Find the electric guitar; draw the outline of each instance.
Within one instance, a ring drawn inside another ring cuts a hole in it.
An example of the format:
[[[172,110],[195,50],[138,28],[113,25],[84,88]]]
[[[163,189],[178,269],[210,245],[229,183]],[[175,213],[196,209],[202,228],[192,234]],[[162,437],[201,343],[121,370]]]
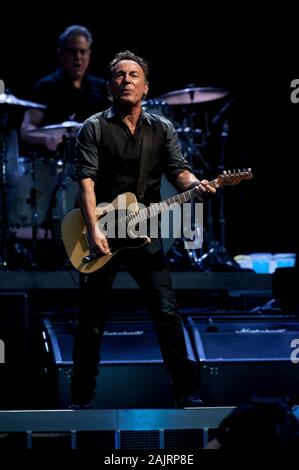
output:
[[[62,239],[68,256],[73,266],[82,273],[91,273],[101,268],[122,250],[139,248],[151,242],[151,239],[147,236],[139,236],[136,232],[136,226],[150,218],[156,217],[163,212],[171,208],[175,204],[181,204],[189,201],[193,198],[200,195],[196,187],[162,201],[140,209],[136,197],[133,193],[123,193],[113,200],[111,204],[98,205],[96,208],[96,213],[98,228],[106,234],[111,254],[106,254],[100,255],[94,258],[90,256],[87,229],[80,209],[74,209],[66,214],[62,222]],[[243,180],[249,180],[253,177],[250,167],[249,169],[234,171],[225,171],[215,179],[208,183],[217,189],[238,184]]]

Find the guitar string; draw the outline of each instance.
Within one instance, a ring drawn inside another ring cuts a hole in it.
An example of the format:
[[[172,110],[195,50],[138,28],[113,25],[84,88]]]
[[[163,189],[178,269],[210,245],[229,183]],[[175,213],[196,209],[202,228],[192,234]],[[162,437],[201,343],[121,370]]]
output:
[[[107,223],[106,230],[111,227],[113,227],[117,224],[127,222],[131,222],[134,218],[141,219],[136,221],[136,223],[142,221],[142,217],[145,212],[146,216],[145,220],[150,217],[157,215],[170,207],[171,205],[182,201],[178,201],[185,195],[189,192],[188,198],[184,201],[190,200],[192,196],[191,197],[192,192],[195,192],[195,188],[192,189],[173,197],[160,202],[148,207],[144,208],[138,212],[121,217],[113,222]],[[159,209],[157,213],[151,213],[156,206]],[[163,207],[162,204],[167,205],[167,207]],[[99,220],[97,223],[101,222]]]

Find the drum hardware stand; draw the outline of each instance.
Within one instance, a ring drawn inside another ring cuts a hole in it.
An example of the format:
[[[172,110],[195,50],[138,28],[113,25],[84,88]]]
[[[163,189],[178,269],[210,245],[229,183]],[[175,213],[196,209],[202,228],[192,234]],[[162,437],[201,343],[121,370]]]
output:
[[[31,262],[32,256],[25,247],[16,241],[16,237],[13,230],[9,227],[8,210],[7,190],[9,186],[8,176],[7,174],[8,152],[9,120],[9,116],[8,111],[4,113],[0,114],[0,181],[1,191],[0,195],[1,205],[1,223],[0,230],[1,234],[0,239],[1,239],[0,254],[0,269],[5,270],[14,265],[15,261],[13,258],[8,259],[8,244],[9,240],[12,240],[13,254],[22,255]]]
[[[1,223],[1,239],[0,262],[0,269],[8,269],[8,227],[7,204],[7,148],[8,126],[8,122],[9,118],[7,112],[0,115],[0,174],[1,196],[1,206],[2,210]]]
[[[195,139],[196,133],[194,118],[196,114],[193,108],[187,117],[183,118],[182,127],[177,129],[178,133],[182,133],[183,137],[186,138],[186,148],[182,147],[183,155],[190,164],[192,171],[199,180],[203,179],[205,172],[210,173],[212,169],[207,161],[204,157]],[[173,247],[172,247],[168,256],[171,265],[175,268],[179,266],[184,267],[185,264],[192,271],[201,271],[202,269],[198,261],[197,248],[188,248],[184,243],[189,241],[183,236],[181,239],[177,240]],[[207,145],[206,135],[208,135],[208,126],[207,113],[205,113],[205,130],[202,134],[202,142],[200,145],[204,150]],[[192,216],[191,227],[193,233],[196,229],[195,212],[195,201],[194,199],[189,202],[192,206],[191,212]],[[195,169],[194,158],[199,157],[203,168],[199,169]],[[208,203],[209,210],[210,212],[210,206]]]
[[[75,177],[73,173],[73,167],[70,162],[72,161],[71,155],[73,138],[72,137],[64,136],[63,142],[61,145],[60,150],[58,156],[58,162],[59,166],[61,166],[63,170],[59,176],[58,180],[53,189],[50,200],[45,219],[41,225],[45,230],[50,230],[52,234],[52,238],[57,239],[57,217],[53,216],[53,210],[56,206],[57,202],[57,194],[60,188],[62,188],[65,194],[65,190],[71,182],[75,180]],[[60,232],[60,226],[59,229]]]
[[[198,145],[195,141],[195,138],[197,131],[195,127],[194,118],[196,114],[193,108],[188,116],[183,119],[183,124],[181,128],[177,129],[177,131],[181,130],[182,134],[186,137],[187,143],[187,148],[184,155],[189,162],[194,172],[197,170],[194,167],[194,158],[198,157],[201,162],[204,168],[199,171],[204,174],[204,171],[210,172],[212,169],[208,162],[204,157],[202,153],[198,147],[206,148],[207,144],[207,135],[209,135],[209,130],[208,126],[207,113],[205,113],[205,131],[201,132],[202,138],[202,143]]]
[[[31,257],[31,264],[32,268],[36,268],[38,263],[37,262],[37,243],[38,221],[37,196],[36,177],[36,164],[37,154],[34,150],[31,155],[31,180],[32,184],[30,190],[30,196],[26,202],[30,205],[31,209],[32,234]]]
[[[58,145],[58,156],[59,156],[58,160],[58,164],[61,166],[65,166],[66,163],[72,161],[72,152],[74,152],[74,138],[71,133],[71,129],[68,132],[69,135],[65,135],[64,134],[62,143]]]
[[[218,193],[220,200],[219,220],[220,228],[220,242],[216,241],[213,236],[214,230],[213,226],[212,201],[208,201],[207,206],[207,223],[209,236],[208,245],[210,247],[208,252],[215,262],[222,264],[221,260],[224,254],[229,258],[226,253],[225,244],[225,224],[224,201],[224,195],[222,191]],[[235,104],[235,99],[231,98],[220,110],[217,114],[211,121],[211,128],[209,125],[208,113],[205,111],[205,131],[203,135],[203,145],[207,145],[207,138],[214,134],[210,129],[215,129],[226,115],[230,115],[231,106]],[[229,122],[227,118],[223,124],[221,135],[221,148],[220,161],[218,169],[221,174],[225,169],[224,163],[226,142],[228,137],[229,127]],[[231,256],[229,261],[233,264],[237,264]],[[206,259],[206,255],[203,255],[202,259]],[[211,167],[206,169],[210,171]],[[221,254],[220,258],[217,256]]]
[[[63,172],[60,176],[52,192],[50,200],[49,207],[48,207],[45,219],[41,225],[45,230],[49,230],[52,232],[52,236],[53,236],[54,224],[55,221],[53,215],[53,210],[55,207],[57,203],[57,194],[60,187],[66,188],[69,185],[64,181],[71,176],[67,173]]]
[[[220,207],[219,214],[220,236],[220,249],[221,253],[226,253],[225,244],[225,226],[226,220],[225,221],[224,201],[224,192],[220,190],[219,195]],[[218,169],[221,174],[225,169],[224,163],[224,159],[226,143],[228,138],[229,126],[228,120],[226,120],[223,125],[221,136],[222,140],[221,153],[220,163]]]
[[[225,223],[226,225],[224,206],[224,191],[218,191],[219,205],[219,215],[220,237],[220,241],[214,240],[213,237],[208,241],[209,249],[207,253],[206,253],[197,260],[199,266],[201,267],[213,270],[214,267],[223,268],[225,267],[225,270],[241,270],[240,266],[234,259],[234,258],[227,253],[225,245]],[[220,162],[218,168],[221,174],[225,169],[224,163],[226,143],[229,135],[229,124],[228,120],[225,120],[222,128],[221,137],[221,149]],[[210,232],[208,233],[212,234],[211,228],[212,226],[212,217],[211,210],[209,210],[209,214],[208,223]]]
[[[205,172],[210,173],[212,169],[208,162],[204,157],[195,140],[196,131],[195,127],[194,118],[196,114],[192,108],[188,118],[183,119],[183,133],[187,139],[187,149],[185,157],[190,164],[193,172],[199,180],[203,179]],[[183,249],[187,256],[185,257],[181,255],[179,257],[179,250],[175,246],[171,253],[177,261],[177,264],[182,263],[184,259],[192,271],[199,271],[203,270],[199,262],[198,253],[197,255],[198,248],[194,248],[190,249],[185,246],[185,241],[188,240],[184,237],[182,238],[183,244]],[[205,113],[205,130],[202,134],[202,142],[200,145],[204,150],[207,145],[207,141],[206,136],[209,134],[207,113]],[[196,231],[195,210],[195,201],[194,199],[189,202],[192,204],[192,232]],[[199,169],[195,169],[194,157],[198,157],[202,164],[203,168]],[[208,204],[209,215],[211,211],[210,204]],[[207,220],[212,220],[211,214]],[[202,252],[202,248],[198,249]],[[173,265],[174,263],[174,259],[172,259]]]

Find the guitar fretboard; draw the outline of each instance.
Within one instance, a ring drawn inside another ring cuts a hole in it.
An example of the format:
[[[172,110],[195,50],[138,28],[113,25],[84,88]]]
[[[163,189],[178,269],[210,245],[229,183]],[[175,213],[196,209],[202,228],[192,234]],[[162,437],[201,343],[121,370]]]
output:
[[[136,223],[144,221],[149,218],[154,217],[169,209],[172,206],[176,204],[182,204],[190,200],[195,197],[201,197],[197,190],[197,187],[193,187],[193,188],[184,192],[171,197],[158,203],[152,204],[148,207],[141,209],[138,213],[129,214],[126,218],[126,222],[132,222]],[[208,184],[215,187],[215,179]]]

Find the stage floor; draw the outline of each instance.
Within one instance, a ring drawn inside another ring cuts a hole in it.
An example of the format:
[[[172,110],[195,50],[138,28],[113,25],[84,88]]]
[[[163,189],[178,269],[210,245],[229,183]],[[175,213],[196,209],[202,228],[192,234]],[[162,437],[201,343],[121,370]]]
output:
[[[58,449],[87,449],[170,449],[174,450],[200,449],[205,446],[221,422],[235,407],[202,407],[204,408],[181,409],[129,409],[107,410],[42,410],[0,411],[0,430],[2,444],[6,441],[10,448],[29,449]]]
[[[268,274],[259,274],[252,272],[223,272],[219,273],[213,272],[172,272],[173,285],[175,290],[221,290],[256,291],[270,294],[272,289],[272,275]],[[48,289],[76,289],[78,286],[78,280],[79,276],[77,271],[69,270],[71,271],[0,271],[0,290]],[[138,287],[131,277],[125,272],[120,272],[118,275],[114,284],[114,289],[137,289]]]

